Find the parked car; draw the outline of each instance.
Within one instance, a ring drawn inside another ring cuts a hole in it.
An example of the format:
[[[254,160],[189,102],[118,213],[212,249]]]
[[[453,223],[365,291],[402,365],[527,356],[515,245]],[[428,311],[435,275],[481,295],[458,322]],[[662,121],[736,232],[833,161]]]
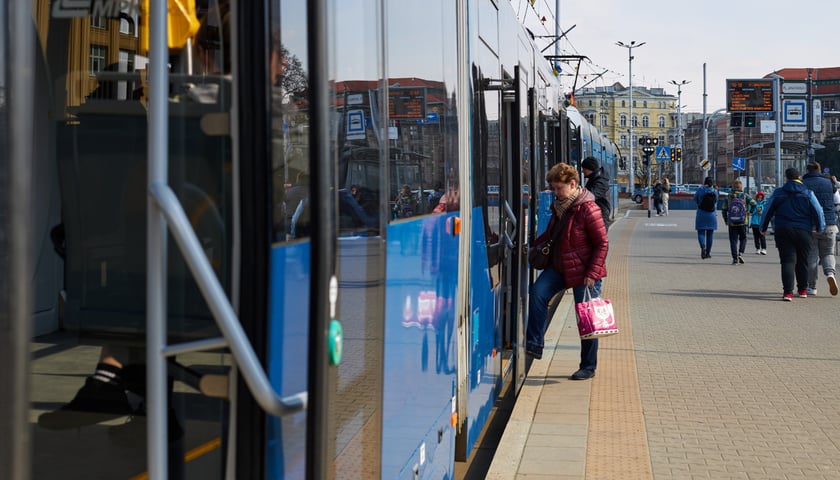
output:
[[[649,189],[647,187],[643,188],[636,187],[634,191],[632,198],[635,203],[639,204],[643,202],[644,197],[647,197],[649,193]]]

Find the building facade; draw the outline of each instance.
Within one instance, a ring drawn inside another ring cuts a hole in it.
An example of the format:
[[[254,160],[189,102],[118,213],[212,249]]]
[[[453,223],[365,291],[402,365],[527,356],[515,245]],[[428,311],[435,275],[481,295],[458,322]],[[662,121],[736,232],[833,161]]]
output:
[[[627,191],[630,155],[632,150],[635,181],[635,185],[646,185],[649,178],[654,179],[667,175],[673,180],[674,167],[670,161],[656,161],[655,155],[651,155],[647,165],[639,143],[639,138],[650,137],[658,139],[659,145],[674,146],[678,141],[676,104],[677,98],[665,92],[664,88],[632,87],[632,118],[630,104],[630,88],[618,83],[606,87],[584,88],[575,92],[574,103],[582,115],[618,146],[621,153],[618,182],[620,191]]]

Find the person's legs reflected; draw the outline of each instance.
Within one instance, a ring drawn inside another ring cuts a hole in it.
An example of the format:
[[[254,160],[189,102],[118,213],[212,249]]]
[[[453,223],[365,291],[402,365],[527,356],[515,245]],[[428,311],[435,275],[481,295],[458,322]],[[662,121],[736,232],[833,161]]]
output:
[[[836,275],[836,260],[834,252],[838,227],[835,225],[828,225],[825,230],[825,234],[818,239],[818,246],[820,261],[832,295],[837,295],[838,291],[835,275]]]
[[[816,288],[816,283],[818,275],[819,261],[820,260],[819,255],[818,239],[812,236],[809,240],[811,247],[806,261],[807,277],[807,287],[810,293],[815,294]]]
[[[592,339],[581,339],[581,360],[579,366],[579,370],[572,374],[570,378],[574,380],[582,380],[594,377],[597,366],[597,355],[599,343],[598,338]],[[583,286],[573,287],[574,300],[576,304],[584,301],[584,297],[587,287]],[[594,287],[589,287],[589,293],[592,298],[600,296],[602,285],[602,280],[597,280]]]
[[[547,324],[548,304],[552,297],[564,287],[564,278],[562,274],[552,269],[547,269],[541,273],[530,289],[528,323],[526,334],[526,351],[529,355],[539,359],[542,355],[544,344],[544,337]]]

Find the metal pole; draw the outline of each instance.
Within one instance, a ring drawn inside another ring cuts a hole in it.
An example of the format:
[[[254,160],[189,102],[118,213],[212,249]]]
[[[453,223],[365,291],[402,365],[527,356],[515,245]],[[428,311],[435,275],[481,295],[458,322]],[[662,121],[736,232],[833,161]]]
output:
[[[775,73],[775,105],[774,111],[776,122],[775,144],[776,170],[776,187],[782,187],[782,181],[781,150],[781,138],[782,134],[781,125],[781,83],[782,77]]]
[[[708,131],[707,108],[706,67],[706,62],[703,65],[703,121],[702,154],[701,160],[708,162]],[[708,173],[708,168],[704,168],[705,177]]]
[[[813,136],[813,110],[812,87],[812,69],[808,68],[807,87],[807,106],[805,110],[807,117],[807,139],[808,143],[807,150],[807,157],[809,163],[814,161],[815,151],[812,147]]]
[[[619,41],[615,44],[628,49],[629,79],[629,149],[628,180],[628,190],[631,196],[633,195],[635,185],[633,152],[634,144],[632,136],[633,128],[633,107],[632,84],[632,62],[633,58],[632,53],[632,48],[640,47],[646,44],[646,42],[637,43],[633,40],[628,44]]]

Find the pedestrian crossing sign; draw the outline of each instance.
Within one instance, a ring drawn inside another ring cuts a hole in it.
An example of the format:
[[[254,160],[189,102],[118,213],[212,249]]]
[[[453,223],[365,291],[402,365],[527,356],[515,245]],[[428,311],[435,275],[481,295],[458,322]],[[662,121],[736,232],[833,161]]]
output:
[[[657,161],[669,161],[671,158],[670,147],[666,146],[656,146],[655,157]]]

